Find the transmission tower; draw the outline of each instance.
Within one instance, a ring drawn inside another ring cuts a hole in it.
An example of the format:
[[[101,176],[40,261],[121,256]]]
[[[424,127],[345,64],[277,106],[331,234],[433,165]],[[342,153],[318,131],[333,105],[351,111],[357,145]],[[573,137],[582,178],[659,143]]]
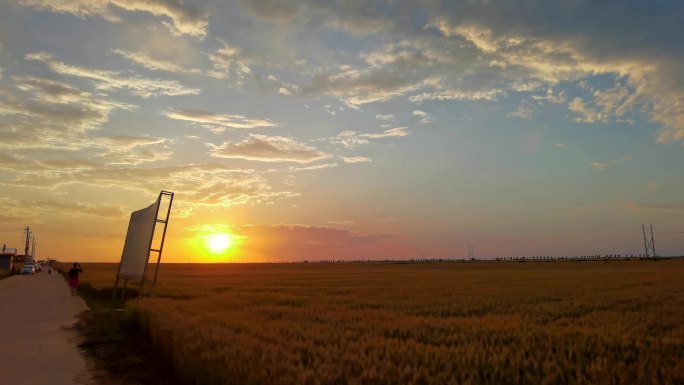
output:
[[[644,241],[645,253],[645,257],[649,258],[651,251],[653,258],[657,256],[655,249],[654,237],[653,233],[654,229],[652,223],[648,228],[644,225],[642,225],[642,232]],[[647,234],[647,228],[650,232],[650,240]]]
[[[468,256],[469,260],[475,260],[475,250],[474,245],[469,245],[468,252]]]

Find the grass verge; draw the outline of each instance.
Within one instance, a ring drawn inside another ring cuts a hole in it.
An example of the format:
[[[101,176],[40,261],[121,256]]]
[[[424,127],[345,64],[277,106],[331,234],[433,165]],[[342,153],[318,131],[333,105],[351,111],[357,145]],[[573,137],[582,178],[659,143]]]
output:
[[[101,384],[112,385],[185,385],[175,379],[171,369],[153,348],[148,335],[140,327],[140,314],[125,308],[125,304],[112,300],[112,288],[96,289],[86,282],[78,286],[79,294],[91,309],[81,314],[80,321],[75,328],[82,338],[79,347],[90,361],[91,368],[96,381]],[[127,292],[127,298],[134,298],[137,293],[131,289]]]

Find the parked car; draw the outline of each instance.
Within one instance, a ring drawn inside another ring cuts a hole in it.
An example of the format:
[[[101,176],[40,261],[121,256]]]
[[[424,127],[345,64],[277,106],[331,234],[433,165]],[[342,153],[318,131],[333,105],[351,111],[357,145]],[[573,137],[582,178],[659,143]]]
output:
[[[20,271],[20,274],[35,274],[36,271],[34,266],[32,265],[24,265]]]

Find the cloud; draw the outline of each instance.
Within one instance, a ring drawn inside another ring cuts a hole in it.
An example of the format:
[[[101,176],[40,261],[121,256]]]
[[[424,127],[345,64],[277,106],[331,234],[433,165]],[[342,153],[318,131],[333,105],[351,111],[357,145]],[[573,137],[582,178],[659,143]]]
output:
[[[376,113],[375,118],[382,121],[391,121],[395,119],[394,115],[392,114],[377,114]]]
[[[244,79],[244,77],[252,72],[247,60],[242,57],[240,49],[222,41],[222,47],[208,54],[208,57],[212,64],[214,69],[214,73],[219,74],[217,77],[223,77],[228,78],[231,74],[235,76],[240,80]],[[285,89],[292,92],[288,88]]]
[[[214,132],[222,132],[228,129],[249,129],[267,127],[276,127],[276,123],[268,119],[248,118],[242,115],[218,114],[200,110],[186,109],[169,110],[164,112],[164,115],[171,119],[188,121],[209,129]]]
[[[315,165],[300,167],[288,167],[287,170],[289,172],[293,172],[310,171],[328,169],[337,167],[339,165],[336,163],[325,163],[323,164]],[[273,170],[271,171],[277,172],[281,171],[279,170]]]
[[[181,66],[173,62],[152,57],[149,53],[143,52],[132,52],[116,49],[111,51],[133,62],[151,70],[160,70],[172,72],[192,72],[191,70],[187,70]]]
[[[355,131],[349,130],[342,131],[330,140],[332,144],[340,144],[347,148],[353,148],[357,146],[369,144],[371,139],[383,139],[397,137],[403,137],[409,135],[406,127],[398,127],[389,129],[379,133],[360,133]]]
[[[409,100],[415,102],[423,102],[431,100],[438,100],[442,101],[447,100],[474,100],[495,101],[500,96],[505,94],[505,91],[501,89],[477,90],[470,90],[449,89],[436,92],[423,93],[409,97]]]
[[[0,198],[0,210],[5,214],[9,213],[12,218],[16,217],[33,218],[38,218],[47,216],[72,217],[80,217],[87,216],[113,219],[122,218],[127,215],[127,210],[120,206],[109,204],[97,204],[74,202],[47,200],[19,200],[8,198]]]
[[[309,86],[303,87],[303,94],[322,92],[338,97],[349,106],[356,107],[369,103],[383,102],[402,96],[407,97],[409,101],[420,103],[432,100],[460,100],[493,101],[506,94],[508,89],[516,90],[522,87],[522,83],[497,74],[496,70],[480,65],[474,55],[463,52],[459,42],[423,34],[417,34],[393,43],[389,43],[360,54],[360,58],[366,62],[364,66],[343,66],[337,73],[317,75]]]
[[[632,159],[631,155],[623,158],[615,160],[601,161],[597,161],[591,162],[591,167],[597,170],[604,170],[611,166],[625,162]]]
[[[397,127],[395,128],[389,129],[381,133],[375,133],[359,134],[359,137],[366,138],[375,139],[379,139],[395,137],[403,137],[409,135],[409,132],[407,131],[407,127]]]
[[[140,192],[155,198],[160,189],[173,191],[184,198],[178,201],[178,215],[187,216],[196,209],[204,207],[228,207],[239,205],[259,203],[263,204],[297,196],[298,193],[286,190],[275,191],[263,176],[252,170],[244,170],[213,164],[196,164],[145,168],[119,167],[110,167],[95,164],[84,167],[68,167],[58,164],[52,166],[51,162],[42,164],[42,168],[35,170],[15,170],[15,179],[8,179],[4,185],[19,188],[56,189],[65,186],[77,184],[109,189]]]
[[[208,13],[197,8],[186,5],[181,0],[71,0],[67,1],[61,0],[21,0],[19,4],[38,9],[73,15],[82,18],[99,16],[111,22],[122,22],[121,10],[149,13],[154,16],[165,18],[171,20],[161,22],[175,34],[185,34],[200,38],[205,36],[208,23]]]
[[[53,59],[51,55],[43,52],[28,54],[25,59],[43,62],[53,71],[60,74],[87,79],[94,85],[96,89],[103,91],[118,90],[126,90],[135,95],[145,98],[164,96],[196,95],[202,92],[198,89],[188,88],[174,80],[150,79],[117,71],[97,70],[83,67],[71,66],[59,61]]]
[[[35,77],[12,77],[16,91],[9,88],[0,89],[0,116],[5,118],[0,124],[0,133],[2,137],[0,148],[9,149],[20,149],[43,148],[81,149],[91,147],[91,139],[85,134],[98,129],[109,120],[110,115],[116,110],[132,110],[134,106],[109,100],[104,95],[87,92],[69,84],[55,80]]]
[[[103,125],[108,122],[112,112],[116,110],[132,110],[133,106],[107,100],[105,95],[84,91],[70,84],[50,79],[34,77],[11,77],[18,92],[6,88],[0,97],[0,116],[7,117],[6,121],[0,123],[0,133],[3,139],[0,143],[0,148],[8,150],[42,149],[41,156],[60,156],[58,150],[90,150],[89,155],[100,155],[102,164],[137,164],[168,159],[172,153],[166,147],[170,140],[148,136],[118,136],[101,137],[94,134]],[[55,158],[56,163],[61,163],[61,158]]]
[[[294,18],[299,10],[296,3],[284,2],[275,0],[260,1],[240,0],[239,2],[242,7],[253,14],[265,19],[276,22],[287,23],[291,22]]]
[[[94,138],[90,143],[91,147],[102,150],[101,155],[106,165],[138,165],[144,163],[161,161],[170,159],[173,152],[165,146],[171,142],[169,139],[147,136],[114,135],[116,136]]]
[[[523,76],[540,81],[551,87],[564,82],[579,83],[584,80],[607,75],[625,83],[606,89],[600,89],[585,98],[574,98],[568,108],[580,115],[575,120],[588,123],[601,122],[620,117],[631,111],[642,114],[664,126],[656,133],[656,140],[662,143],[684,140],[684,79],[680,64],[684,58],[684,50],[675,37],[680,29],[675,18],[666,17],[673,6],[653,6],[645,14],[639,2],[623,7],[595,7],[589,2],[550,2],[541,6],[535,1],[517,5],[498,3],[496,7],[473,3],[457,3],[435,18],[429,26],[437,29],[446,38],[462,38],[490,60],[507,64],[503,72],[516,70]],[[547,15],[560,13],[568,14],[568,22],[559,22]]]
[[[34,201],[32,202],[26,202],[32,209],[52,213],[59,213],[63,216],[80,216],[85,215],[109,218],[119,218],[124,216],[128,213],[122,207],[108,204],[91,204],[70,202],[54,201]]]
[[[370,2],[362,3],[351,1],[332,3],[309,0],[294,2],[272,0],[260,1],[239,0],[240,6],[259,19],[277,24],[282,28],[292,28],[298,25],[322,25],[331,30],[341,32],[358,38],[390,31],[396,28],[398,21],[383,12],[385,5],[381,2]]]
[[[420,124],[427,124],[432,123],[434,119],[431,115],[424,111],[420,110],[415,110],[412,112],[412,116],[420,118],[419,123]]]
[[[580,114],[580,117],[574,119],[575,121],[585,123],[594,123],[598,121],[606,121],[607,117],[595,109],[590,107],[585,104],[584,100],[580,97],[575,97],[568,105],[569,110]]]
[[[370,103],[386,101],[417,89],[421,86],[421,80],[417,81],[397,73],[367,69],[348,69],[341,72],[327,75],[317,75],[310,84],[301,88],[301,95],[305,96],[322,92],[340,98],[346,105],[356,108],[361,105]]]
[[[612,164],[613,163],[607,162],[603,162],[593,161],[595,162],[591,162],[592,169],[593,168],[599,170],[604,170]]]
[[[293,139],[279,136],[271,136],[250,134],[248,138],[240,142],[225,142],[220,145],[208,144],[211,149],[210,155],[221,158],[233,158],[269,162],[287,162],[308,163],[319,160],[329,158],[330,155],[315,148],[302,143],[295,142]]]
[[[517,109],[517,110],[511,113],[510,116],[519,118],[524,119],[528,118],[530,117],[532,113],[532,109],[530,105],[526,103],[522,103]]]
[[[370,158],[358,156],[354,156],[356,157],[342,157],[342,158],[345,163],[352,164],[369,162],[373,161]]]
[[[335,221],[329,221],[326,223],[333,225],[347,226],[351,226],[354,225],[355,222],[350,220],[337,220]]]
[[[622,117],[627,111],[631,109],[637,100],[636,95],[626,87],[619,85],[613,88],[605,90],[598,90],[593,93],[593,106],[588,105],[581,97],[575,97],[568,105],[568,109],[581,115],[573,120],[584,123],[606,122],[613,118],[617,119]]]
[[[341,132],[331,139],[331,143],[336,144],[340,144],[347,148],[352,148],[358,146],[365,145],[371,142],[367,139],[362,138],[358,132],[349,130],[346,130]]]

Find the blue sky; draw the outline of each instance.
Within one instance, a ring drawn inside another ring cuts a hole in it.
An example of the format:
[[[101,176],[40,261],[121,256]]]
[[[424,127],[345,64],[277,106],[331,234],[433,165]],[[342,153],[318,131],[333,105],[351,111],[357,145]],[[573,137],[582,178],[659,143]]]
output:
[[[298,1],[145,1],[25,0],[0,2],[0,225],[7,230],[32,225],[45,253],[64,257],[116,260],[120,254],[129,212],[148,205],[162,189],[177,192],[167,253],[169,260],[186,261],[189,249],[197,260],[273,260],[280,259],[438,256],[463,257],[472,243],[480,256],[640,253],[641,223],[656,224],[660,254],[681,254],[683,238],[664,231],[683,231],[684,141],[684,7],[680,2],[616,1]],[[229,232],[236,245],[224,255],[202,257],[202,239],[215,232]]]

